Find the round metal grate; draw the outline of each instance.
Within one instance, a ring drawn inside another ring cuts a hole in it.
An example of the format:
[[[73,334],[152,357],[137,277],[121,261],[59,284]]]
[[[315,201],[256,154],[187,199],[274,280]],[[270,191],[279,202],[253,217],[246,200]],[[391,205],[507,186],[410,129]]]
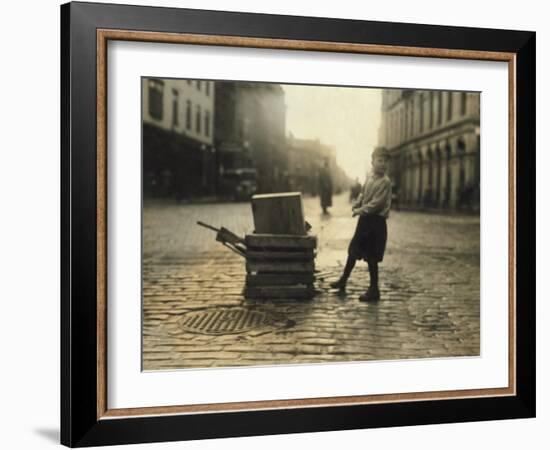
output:
[[[178,322],[180,327],[185,330],[190,332],[215,335],[232,334],[240,333],[262,326],[272,324],[272,319],[264,312],[235,307],[237,308],[215,308],[187,313]]]

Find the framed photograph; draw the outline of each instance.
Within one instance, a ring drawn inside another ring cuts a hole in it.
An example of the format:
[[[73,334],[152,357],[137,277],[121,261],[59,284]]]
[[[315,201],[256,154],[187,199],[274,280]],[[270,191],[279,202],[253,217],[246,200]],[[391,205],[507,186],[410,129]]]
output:
[[[535,32],[86,3],[61,6],[62,116],[61,442],[72,447],[535,417]]]

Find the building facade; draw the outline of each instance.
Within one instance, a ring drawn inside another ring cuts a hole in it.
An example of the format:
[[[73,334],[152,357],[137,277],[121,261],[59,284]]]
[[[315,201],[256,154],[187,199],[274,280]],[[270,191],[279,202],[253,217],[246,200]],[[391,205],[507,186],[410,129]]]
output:
[[[390,176],[394,184],[394,189],[399,205],[415,208],[462,209],[479,210],[480,152],[480,93],[463,92],[386,89],[382,93],[382,118],[379,136],[379,142],[391,151]]]
[[[268,83],[238,82],[229,82],[222,81],[216,82],[215,123],[215,145],[218,151],[218,161],[221,181],[229,171],[252,170],[257,172],[257,192],[265,193],[284,190],[285,180],[284,174],[287,168],[285,132],[286,110],[284,91],[280,85]]]
[[[214,114],[215,96],[214,81],[194,80],[142,78],[143,180],[143,188],[145,197],[173,197],[180,199],[191,197],[211,195],[215,193],[216,164],[214,142]]]
[[[319,175],[323,166],[327,162],[333,188],[333,193],[337,194],[346,189],[350,186],[351,181],[342,169],[338,166],[334,148],[324,144],[318,139],[299,139],[290,134],[287,138],[289,190],[295,191],[299,191],[305,194],[315,195],[319,195]]]

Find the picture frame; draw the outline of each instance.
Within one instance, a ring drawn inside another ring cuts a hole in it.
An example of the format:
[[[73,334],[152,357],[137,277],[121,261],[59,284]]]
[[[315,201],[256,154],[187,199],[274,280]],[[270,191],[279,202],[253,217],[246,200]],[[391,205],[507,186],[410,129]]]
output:
[[[61,444],[73,447],[321,431],[534,417],[535,413],[535,117],[535,36],[534,32],[335,19],[72,2],[61,6],[61,262]],[[508,252],[509,256],[508,315],[509,346],[508,387],[501,388],[413,393],[388,393],[364,396],[296,398],[252,402],[212,403],[197,405],[150,406],[145,408],[111,409],[107,403],[107,301],[107,162],[107,43],[111,41],[127,41],[269,49],[379,55],[495,61],[507,62],[509,75],[508,192]]]

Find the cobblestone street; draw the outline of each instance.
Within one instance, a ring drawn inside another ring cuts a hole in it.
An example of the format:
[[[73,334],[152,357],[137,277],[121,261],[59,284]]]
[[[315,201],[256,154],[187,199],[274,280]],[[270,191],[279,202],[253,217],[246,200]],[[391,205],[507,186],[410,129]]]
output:
[[[304,198],[305,215],[318,239],[316,266],[316,297],[312,300],[246,300],[242,294],[245,276],[244,259],[215,241],[215,233],[195,225],[198,219],[217,227],[223,226],[242,236],[253,231],[250,203],[187,204],[145,204],[143,217],[143,369],[148,370],[245,365],[285,364],[479,355],[479,280],[479,217],[392,211],[388,223],[388,243],[385,257],[380,266],[381,301],[374,303],[360,303],[357,298],[368,287],[368,272],[365,262],[358,263],[349,281],[346,295],[340,295],[328,285],[340,275],[357,219],[352,217],[346,194],[334,198],[334,205],[329,216],[321,216],[318,198]],[[203,334],[191,331],[182,326],[185,316],[193,312],[221,310],[220,308],[251,311],[269,319],[240,333],[227,333]]]

